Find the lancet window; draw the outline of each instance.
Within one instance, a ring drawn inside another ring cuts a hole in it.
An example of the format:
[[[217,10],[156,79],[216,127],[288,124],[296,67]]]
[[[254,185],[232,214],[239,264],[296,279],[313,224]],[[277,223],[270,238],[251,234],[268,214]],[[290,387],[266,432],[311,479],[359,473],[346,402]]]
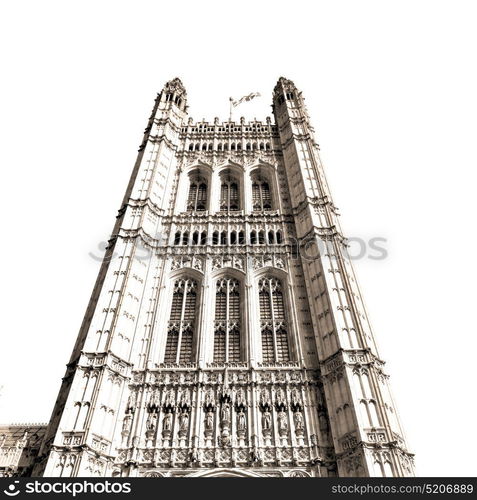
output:
[[[284,300],[282,288],[282,283],[276,277],[264,277],[259,280],[259,297],[260,323],[262,342],[262,356],[263,362],[270,363],[290,360],[287,323],[286,320]]]
[[[240,296],[240,284],[238,280],[231,278],[222,278],[217,281],[216,290],[215,315],[214,326],[214,347],[213,356],[214,362],[231,362],[240,361],[241,355],[241,319]]]
[[[272,209],[272,202],[270,186],[269,182],[265,179],[260,176],[257,176],[252,179],[252,206],[254,211],[267,211]]]
[[[189,191],[187,201],[187,211],[203,211],[207,209],[207,205],[208,187],[207,182],[199,173],[195,173],[191,175],[190,180]]]
[[[170,313],[165,351],[164,362],[169,363],[180,363],[191,362],[193,359],[193,341],[195,330],[197,295],[197,282],[189,278],[179,278],[174,283],[173,295]]]

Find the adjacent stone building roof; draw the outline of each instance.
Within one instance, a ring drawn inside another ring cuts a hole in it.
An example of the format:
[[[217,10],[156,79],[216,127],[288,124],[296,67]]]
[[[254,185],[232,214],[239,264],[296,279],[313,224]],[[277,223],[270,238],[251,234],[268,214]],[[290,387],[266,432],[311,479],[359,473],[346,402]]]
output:
[[[0,424],[0,477],[27,475],[36,457],[47,428],[47,424],[39,423],[25,423],[21,424]]]

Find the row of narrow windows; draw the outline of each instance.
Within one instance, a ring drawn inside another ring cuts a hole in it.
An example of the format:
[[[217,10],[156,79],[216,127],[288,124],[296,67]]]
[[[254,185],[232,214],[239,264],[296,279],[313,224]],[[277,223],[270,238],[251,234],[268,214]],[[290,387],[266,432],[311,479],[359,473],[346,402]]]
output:
[[[228,277],[217,280],[215,298],[213,362],[237,362],[243,360],[243,330],[241,286],[237,279]],[[194,337],[196,333],[196,323],[198,300],[198,284],[193,278],[181,278],[175,281],[165,349],[164,363],[181,363],[192,362],[194,357]],[[269,276],[259,279],[259,297],[260,329],[263,362],[269,363],[290,361],[290,354],[284,298],[281,281],[274,277]]]
[[[287,92],[284,97],[283,95],[278,98],[278,102],[279,104],[283,104],[285,102],[285,98],[286,96],[286,100],[293,100],[294,98],[294,93],[292,92]]]
[[[173,102],[179,106],[181,105],[182,101],[182,99],[178,96],[174,96],[174,94],[168,93],[165,98],[166,102]]]
[[[225,231],[214,231],[212,235],[212,245],[243,245],[247,244],[244,231],[233,231],[229,232]],[[282,232],[279,230],[275,231],[271,230],[267,232],[263,230],[258,231],[251,230],[248,244],[254,245],[271,244],[283,244]],[[188,231],[177,231],[174,236],[174,245],[205,245],[209,244],[206,231],[192,233],[192,239]]]
[[[197,126],[190,128],[190,132],[212,132],[216,131],[221,132],[244,132],[242,131],[251,132],[269,132],[269,127],[261,125],[238,126],[235,124],[216,127],[208,124],[200,124]],[[277,126],[273,125],[271,128],[272,132],[277,132],[278,130]],[[188,132],[188,127],[182,127],[182,132]]]
[[[271,146],[269,142],[264,143],[264,142],[259,143],[253,142],[255,143],[247,143],[245,149],[247,151],[264,150],[271,151]],[[189,145],[189,151],[212,151],[214,148],[212,143],[203,143],[201,148],[200,143],[190,144]],[[242,145],[239,141],[238,143],[230,143],[230,151],[238,151],[242,150]],[[218,151],[229,151],[229,143],[220,143],[216,145]]]
[[[241,209],[240,194],[239,183],[232,176],[227,176],[222,179],[220,194],[220,211],[237,211]],[[207,209],[208,203],[208,186],[206,180],[197,175],[195,179],[191,179],[190,184],[187,201],[187,210],[192,211],[203,211]],[[256,178],[252,184],[252,207],[254,211],[267,211],[272,209],[272,197],[269,183],[261,178]]]

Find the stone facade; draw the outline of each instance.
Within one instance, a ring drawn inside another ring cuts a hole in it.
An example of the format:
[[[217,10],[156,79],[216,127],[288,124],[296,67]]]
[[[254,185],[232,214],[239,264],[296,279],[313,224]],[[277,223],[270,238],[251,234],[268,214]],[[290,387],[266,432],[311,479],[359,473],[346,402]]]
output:
[[[156,99],[98,279],[88,306],[33,474],[49,476],[241,476],[412,476],[414,459],[407,449],[388,385],[388,377],[378,353],[338,221],[337,211],[329,192],[303,96],[291,81],[280,77],[273,94],[274,121],[196,122],[188,117],[186,91],[179,79],[168,82]]]

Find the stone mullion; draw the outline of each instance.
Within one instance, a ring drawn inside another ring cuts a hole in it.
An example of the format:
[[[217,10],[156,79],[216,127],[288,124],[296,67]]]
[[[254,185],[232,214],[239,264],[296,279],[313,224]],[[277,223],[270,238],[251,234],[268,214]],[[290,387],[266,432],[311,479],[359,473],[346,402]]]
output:
[[[181,310],[181,314],[179,324],[179,331],[177,347],[176,358],[176,363],[178,364],[180,359],[180,355],[182,338],[182,334],[184,319],[185,307],[187,299],[187,291],[189,280],[184,280],[184,288],[182,300]]]
[[[274,357],[275,362],[278,362],[278,353],[276,335],[276,329],[274,313],[273,294],[271,280],[267,279],[268,286],[268,290],[270,305],[271,316],[272,330],[273,339]]]
[[[202,306],[200,309],[200,316],[195,334],[199,342],[197,357],[197,363],[200,368],[204,368],[208,360],[210,341],[210,336],[212,336],[212,343],[213,345],[214,326],[213,322],[208,321],[209,317],[212,317],[213,311],[212,313],[213,291],[211,285],[212,281],[210,275],[211,270],[210,267],[211,262],[208,259],[205,264],[203,280],[201,286],[201,295],[200,295]]]
[[[229,295],[230,291],[229,284],[230,286],[230,281],[228,278],[226,281],[226,308],[225,331],[225,362],[227,363],[229,360],[229,327],[230,329],[229,322]]]
[[[243,186],[244,192],[242,197],[244,201],[243,212],[245,215],[253,211],[252,193],[251,192],[252,188],[252,184],[249,170],[245,170],[243,177]]]
[[[254,281],[248,261],[247,266],[247,274],[246,278],[247,282],[246,286],[248,303],[247,301],[247,307],[249,319],[248,329],[249,358],[250,366],[255,369],[258,361],[257,356],[259,351],[257,346],[258,342],[261,338],[261,330],[259,316],[259,311],[257,311],[257,305],[258,291],[256,285],[256,280]]]
[[[248,276],[245,276],[241,283],[239,290],[240,290],[240,296],[242,300],[239,302],[244,304],[244,306],[239,315],[240,327],[240,361],[249,361],[249,347],[248,328],[250,323],[248,303],[249,300],[248,295],[248,287],[246,281]],[[247,258],[244,256],[244,260]]]
[[[213,213],[220,211],[220,177],[215,170],[210,177],[210,184],[211,184],[210,188],[209,207],[209,211]],[[217,199],[219,201],[217,204]]]

